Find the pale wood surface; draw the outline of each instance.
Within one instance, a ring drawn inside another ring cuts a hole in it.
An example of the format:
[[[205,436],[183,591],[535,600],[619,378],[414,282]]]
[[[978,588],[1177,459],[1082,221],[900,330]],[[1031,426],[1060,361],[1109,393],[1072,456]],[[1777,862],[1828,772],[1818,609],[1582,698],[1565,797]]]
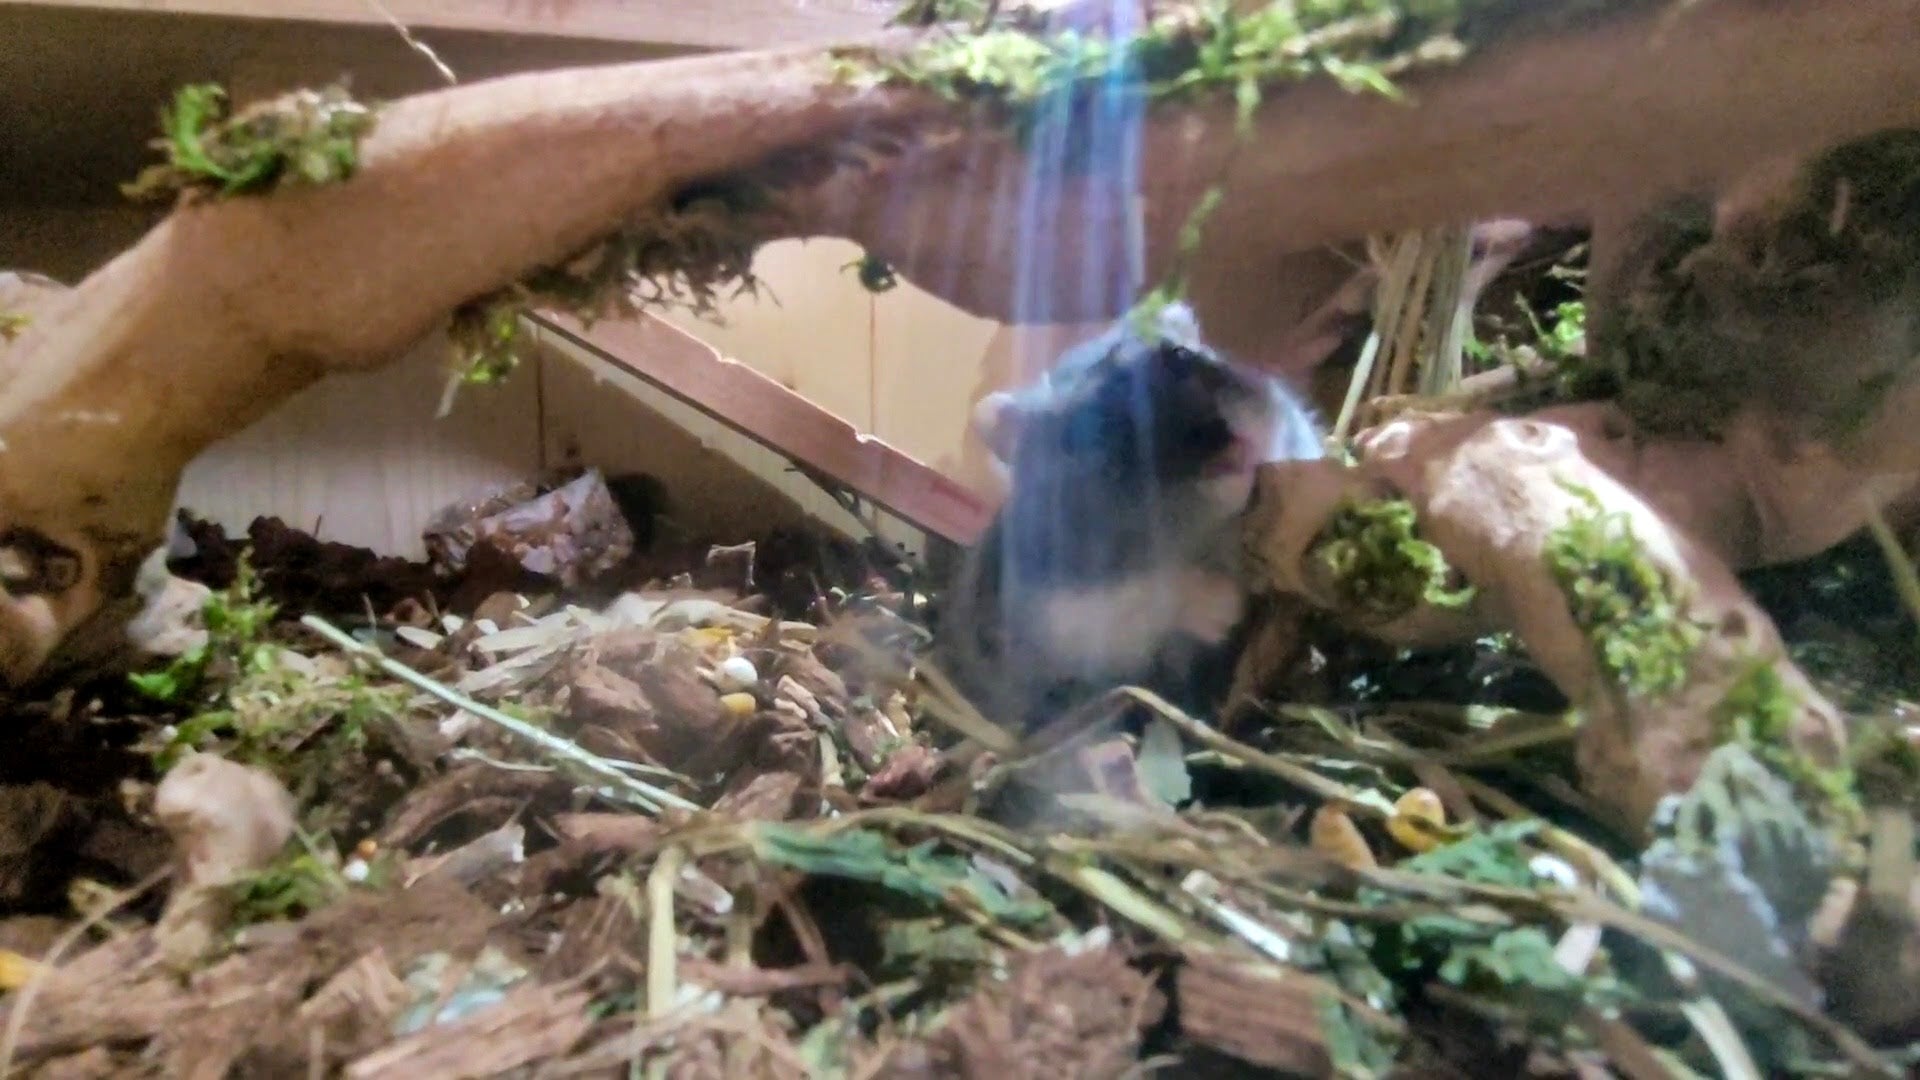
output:
[[[847,39],[879,29],[897,8],[881,0],[377,0],[0,0],[0,5],[34,4],[40,6],[300,21],[356,25],[388,25],[387,13],[412,28],[477,31],[722,48],[758,48]]]
[[[370,374],[338,376],[312,386],[251,427],[203,453],[185,472],[178,503],[237,532],[259,515],[272,515],[326,538],[404,555],[423,555],[419,533],[433,512],[467,493],[529,477],[539,468],[540,422],[536,368],[523,368],[499,386],[463,390],[450,416],[435,420],[449,358],[444,338],[437,335],[421,343],[398,363]]]

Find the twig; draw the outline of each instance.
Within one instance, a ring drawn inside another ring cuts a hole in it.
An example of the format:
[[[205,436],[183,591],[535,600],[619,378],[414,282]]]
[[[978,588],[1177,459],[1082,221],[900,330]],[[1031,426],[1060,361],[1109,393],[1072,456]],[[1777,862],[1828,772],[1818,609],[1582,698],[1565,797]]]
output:
[[[1266,771],[1324,800],[1345,802],[1375,813],[1378,809],[1359,802],[1353,789],[1285,759],[1242,743],[1198,720],[1151,692],[1129,687],[1114,692],[1112,696],[1130,698],[1152,710],[1191,738],[1210,749]]]
[[[577,767],[604,786],[596,790],[607,797],[624,801],[655,813],[665,807],[697,812],[701,807],[687,799],[632,777],[608,761],[568,741],[475,700],[384,655],[378,649],[354,639],[319,616],[308,613],[300,622],[342,651],[371,662],[390,675],[454,707],[465,710],[525,740],[564,763]]]
[[[1885,521],[1878,505],[1869,503],[1867,510],[1867,523],[1886,560],[1897,591],[1915,622],[1920,628],[1920,575],[1897,537]]]
[[[677,985],[677,932],[675,927],[674,886],[685,859],[685,848],[672,844],[662,852],[649,873],[646,888],[648,915],[648,958],[646,974],[646,1015],[658,1021],[672,1011]]]
[[[427,59],[448,85],[457,85],[459,81],[452,69],[442,60],[432,48],[416,38],[408,27],[391,12],[382,0],[363,0],[366,4],[384,19],[400,36],[409,47]]]
[[[13,1076],[13,1059],[28,1016],[44,985],[52,978],[59,960],[80,938],[110,915],[145,893],[171,873],[171,867],[162,867],[128,888],[112,895],[103,903],[97,905],[56,940],[39,961],[39,967],[12,1003],[5,1031],[0,1036],[0,1078]]]

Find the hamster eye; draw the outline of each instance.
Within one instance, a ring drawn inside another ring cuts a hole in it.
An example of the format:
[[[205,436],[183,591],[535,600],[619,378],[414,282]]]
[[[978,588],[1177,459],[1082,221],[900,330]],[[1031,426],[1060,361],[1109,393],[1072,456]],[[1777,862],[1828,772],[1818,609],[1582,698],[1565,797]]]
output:
[[[1197,453],[1208,454],[1216,453],[1226,448],[1233,440],[1233,434],[1230,426],[1223,417],[1215,416],[1198,420],[1188,426],[1184,439],[1189,450]]]

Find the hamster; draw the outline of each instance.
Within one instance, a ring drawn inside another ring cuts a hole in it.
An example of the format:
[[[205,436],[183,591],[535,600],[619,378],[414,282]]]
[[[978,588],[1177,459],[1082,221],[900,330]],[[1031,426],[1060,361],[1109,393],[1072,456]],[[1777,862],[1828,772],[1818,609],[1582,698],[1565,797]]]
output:
[[[1233,363],[1207,346],[1189,307],[1168,304],[1144,326],[1126,318],[1099,337],[1066,352],[1050,372],[1026,387],[987,395],[975,409],[974,425],[1006,475],[1008,493],[993,521],[961,560],[935,629],[934,659],[990,718],[1026,728],[1090,695],[1121,685],[1141,685],[1195,708],[1191,684],[1197,666],[1226,645],[1245,612],[1246,592],[1240,580],[1240,519],[1252,496],[1256,466],[1268,461],[1321,458],[1324,435],[1314,415],[1278,377]]]

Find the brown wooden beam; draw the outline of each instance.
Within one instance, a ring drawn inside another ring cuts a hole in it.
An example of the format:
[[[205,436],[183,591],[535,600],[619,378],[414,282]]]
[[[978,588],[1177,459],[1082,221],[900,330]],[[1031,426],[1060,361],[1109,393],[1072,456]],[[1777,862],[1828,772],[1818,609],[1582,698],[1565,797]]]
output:
[[[459,30],[639,42],[721,49],[780,47],[856,37],[878,30],[897,8],[883,0],[0,0],[1,4],[354,24],[386,25],[386,11],[403,24],[416,29]]]
[[[600,322],[589,328],[565,314],[549,311],[535,318],[540,325],[616,367],[648,382],[705,414],[812,471],[840,483],[916,527],[961,544],[971,543],[988,522],[993,509],[981,495],[885,442],[860,433],[855,427],[775,380],[741,362],[724,358],[714,349],[668,323],[646,314],[632,321]]]

